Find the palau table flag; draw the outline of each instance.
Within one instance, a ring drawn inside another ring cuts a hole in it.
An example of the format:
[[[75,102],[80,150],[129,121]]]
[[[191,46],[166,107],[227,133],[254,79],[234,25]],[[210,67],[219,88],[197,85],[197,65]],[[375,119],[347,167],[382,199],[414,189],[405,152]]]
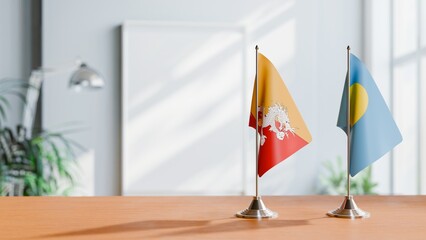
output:
[[[306,145],[311,141],[311,135],[288,90],[274,65],[263,55],[258,52],[258,46],[256,46],[256,73],[249,121],[249,125],[255,129],[256,139],[256,194],[248,208],[237,213],[236,216],[243,218],[274,218],[278,214],[266,208],[258,192],[258,185],[259,177],[263,175],[270,169]]]
[[[350,75],[350,124],[351,128],[350,141],[351,145],[350,149],[350,175],[354,176],[362,170],[381,157],[392,149],[402,141],[402,136],[381,94],[372,77],[362,62],[354,55],[350,53]],[[348,79],[346,77],[346,83],[343,92],[337,125],[339,127],[347,133],[347,83]]]
[[[258,114],[258,130],[260,135],[260,139],[258,171],[260,177],[270,169],[293,154],[306,145],[311,142],[312,138],[310,133],[287,88],[274,65],[263,55],[259,52],[258,57],[258,75],[257,79],[258,83],[258,107],[256,107],[256,81],[253,93],[249,125],[256,129],[256,114]]]
[[[340,207],[327,213],[327,215],[334,217],[349,218],[368,218],[370,214],[364,211],[357,206],[353,197],[350,193],[350,178],[358,173],[388,152],[402,141],[402,136],[381,94],[372,77],[362,62],[354,55],[350,53],[350,48],[348,45],[347,54],[348,72],[346,76],[345,84],[342,96],[340,109],[338,117],[337,126],[346,132],[347,136],[347,193],[343,202]]]

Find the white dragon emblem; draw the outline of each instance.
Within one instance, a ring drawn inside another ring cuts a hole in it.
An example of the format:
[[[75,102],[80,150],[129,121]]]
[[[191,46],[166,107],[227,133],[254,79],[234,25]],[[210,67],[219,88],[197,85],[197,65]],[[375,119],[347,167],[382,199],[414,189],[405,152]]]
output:
[[[262,146],[265,142],[267,137],[263,135],[263,128],[270,126],[269,131],[273,131],[276,135],[279,140],[284,140],[285,137],[288,137],[289,132],[294,135],[295,131],[295,128],[291,127],[290,121],[287,108],[284,108],[279,104],[276,103],[268,108],[268,113],[263,117],[262,122],[258,125],[262,124],[260,133],[261,137],[260,142]],[[258,111],[263,112],[263,107],[260,107]],[[280,125],[277,127],[276,121]]]

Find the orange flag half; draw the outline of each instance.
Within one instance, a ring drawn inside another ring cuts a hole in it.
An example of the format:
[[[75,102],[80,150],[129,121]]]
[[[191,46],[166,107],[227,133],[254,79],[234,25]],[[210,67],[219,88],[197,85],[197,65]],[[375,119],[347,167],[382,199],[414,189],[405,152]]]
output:
[[[260,135],[260,142],[258,166],[258,174],[261,176],[273,167],[290,156],[309,143],[312,139],[311,135],[289,92],[278,72],[272,63],[263,55],[258,53],[258,104],[257,110],[256,107],[256,80],[254,85],[249,126],[256,129],[256,114],[258,114],[258,131]]]

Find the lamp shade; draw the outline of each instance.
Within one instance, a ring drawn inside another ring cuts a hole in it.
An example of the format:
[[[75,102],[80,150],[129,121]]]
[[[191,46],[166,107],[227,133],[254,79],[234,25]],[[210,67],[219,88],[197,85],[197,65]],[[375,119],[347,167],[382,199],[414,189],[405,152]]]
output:
[[[104,81],[102,77],[98,72],[93,69],[89,67],[84,63],[82,63],[78,68],[72,75],[70,79],[69,86],[71,88],[76,89],[74,90],[87,89],[99,89],[103,87],[104,85]]]

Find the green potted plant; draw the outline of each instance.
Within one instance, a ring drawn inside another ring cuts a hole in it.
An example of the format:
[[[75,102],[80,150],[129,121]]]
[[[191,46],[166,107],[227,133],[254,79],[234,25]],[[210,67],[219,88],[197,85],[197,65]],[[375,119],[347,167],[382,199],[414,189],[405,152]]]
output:
[[[26,103],[24,91],[32,87],[25,82],[14,80],[2,80],[0,83],[0,195],[7,196],[30,196],[53,195],[68,195],[70,191],[75,185],[75,180],[73,170],[77,165],[74,152],[75,148],[81,148],[81,146],[65,136],[68,130],[54,132],[46,131],[40,131],[35,133],[29,138],[26,133],[27,129],[20,125],[16,127],[15,131],[9,128],[4,126],[4,121],[7,117],[7,110],[10,110],[10,104],[8,96],[13,96],[17,97]]]
[[[343,166],[343,162],[341,157],[337,157],[336,162],[328,161],[324,163],[325,173],[320,176],[321,187],[319,193],[323,194],[340,195],[345,195],[346,193],[347,169]],[[376,190],[375,190],[378,184],[372,180],[372,170],[371,166],[359,173],[354,177],[351,178],[351,193],[355,195],[368,195],[377,194]]]

